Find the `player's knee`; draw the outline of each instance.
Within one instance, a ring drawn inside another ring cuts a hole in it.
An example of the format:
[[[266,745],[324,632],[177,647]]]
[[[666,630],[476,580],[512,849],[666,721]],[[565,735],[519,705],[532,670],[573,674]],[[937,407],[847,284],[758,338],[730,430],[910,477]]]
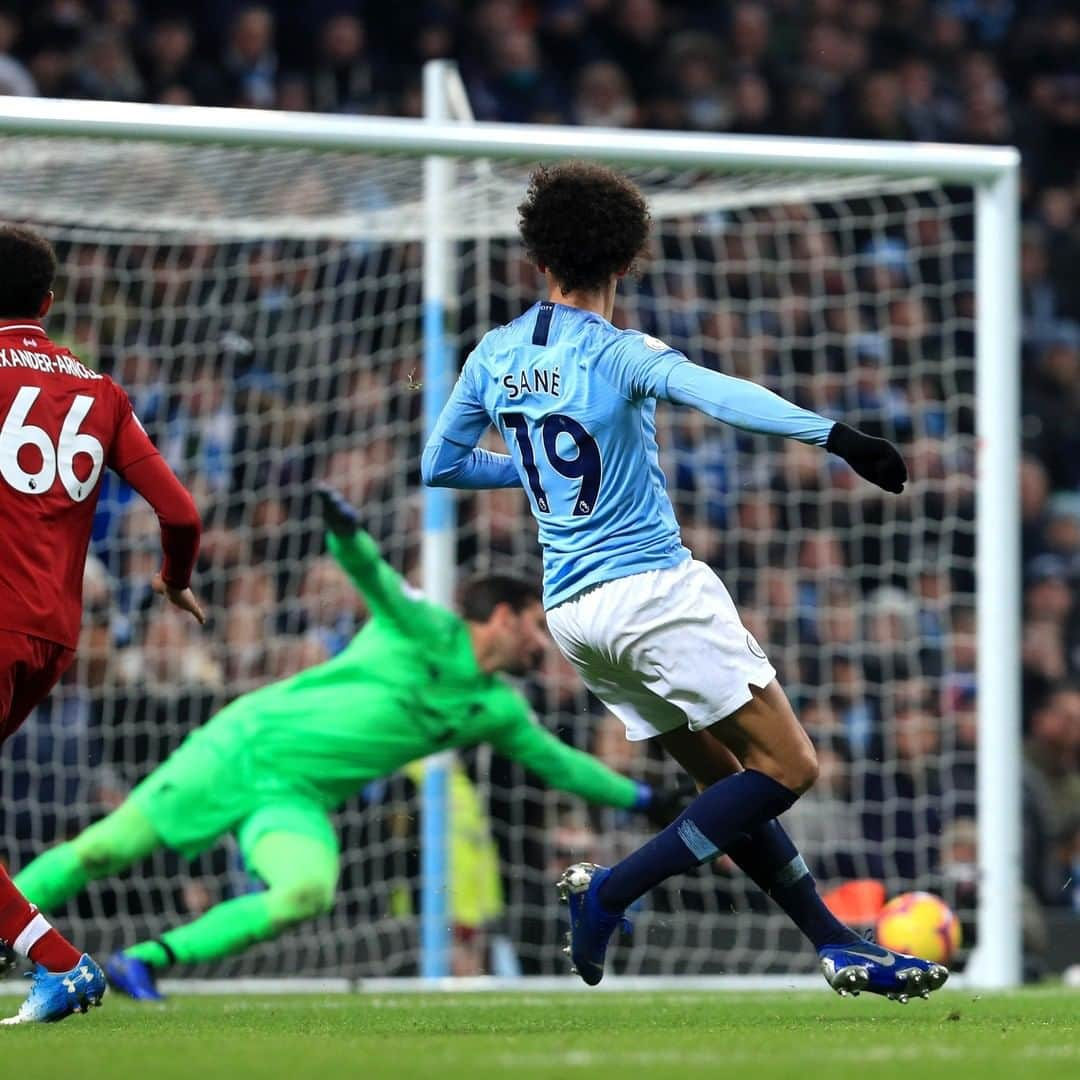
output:
[[[329,912],[333,907],[335,895],[335,887],[327,882],[314,879],[296,882],[279,890],[277,909],[280,923],[288,924],[297,923],[316,918]]]
[[[95,880],[117,872],[126,866],[123,853],[118,850],[110,837],[92,827],[72,843],[83,870],[91,880]]]
[[[813,786],[819,776],[819,764],[814,746],[807,741],[806,745],[801,747],[791,755],[790,760],[785,763],[785,772],[787,776],[787,786],[800,795]]]
[[[816,753],[811,743],[807,740],[794,745],[785,747],[770,754],[748,760],[747,765],[764,773],[799,796],[809,789],[817,780],[819,768]]]

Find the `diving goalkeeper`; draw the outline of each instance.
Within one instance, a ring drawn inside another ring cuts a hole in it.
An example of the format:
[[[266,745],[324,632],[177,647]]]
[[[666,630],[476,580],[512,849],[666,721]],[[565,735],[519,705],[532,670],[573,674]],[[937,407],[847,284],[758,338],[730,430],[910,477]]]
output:
[[[547,783],[596,803],[642,810],[658,821],[675,817],[675,800],[614,772],[592,757],[566,745],[535,722],[526,700],[496,673],[522,674],[535,665],[544,646],[544,615],[536,588],[512,578],[493,576],[471,582],[463,596],[463,618],[422,598],[384,561],[370,535],[358,528],[357,512],[332,490],[319,489],[330,550],[367,602],[371,619],[337,658],[237,698],[208,722],[133,790],[123,805],[73,840],[47,851],[16,876],[19,889],[45,912],[56,908],[92,880],[118,873],[162,846],[192,858],[229,833],[235,836],[249,870],[267,886],[265,891],[225,901],[194,920],[111,956],[105,969],[114,987],[136,999],[159,1000],[154,974],[172,965],[199,963],[239,952],[333,908],[341,852],[329,814],[365,785],[435,751],[486,742],[538,774]]]

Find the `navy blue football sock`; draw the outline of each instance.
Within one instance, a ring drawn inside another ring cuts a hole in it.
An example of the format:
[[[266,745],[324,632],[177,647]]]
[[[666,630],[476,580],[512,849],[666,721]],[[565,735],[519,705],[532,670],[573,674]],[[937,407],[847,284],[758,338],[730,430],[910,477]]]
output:
[[[758,770],[746,770],[715,783],[698,796],[674,822],[616,865],[600,887],[597,896],[601,904],[610,911],[620,911],[663,880],[713,859],[739,838],[788,809],[797,799],[796,793]]]
[[[723,850],[767,895],[774,900],[818,950],[826,945],[850,944],[861,940],[858,934],[837,919],[827,908],[818,892],[815,879],[779,821],[771,820],[759,826],[748,835],[741,836]]]

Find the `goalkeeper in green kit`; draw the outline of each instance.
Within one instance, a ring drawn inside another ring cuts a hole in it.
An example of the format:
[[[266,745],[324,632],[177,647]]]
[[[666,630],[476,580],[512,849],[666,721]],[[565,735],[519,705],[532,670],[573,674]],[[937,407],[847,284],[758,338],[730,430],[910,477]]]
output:
[[[462,618],[422,598],[380,556],[373,539],[358,527],[356,511],[331,489],[319,489],[331,551],[367,602],[371,619],[338,657],[238,698],[193,734],[131,793],[122,806],[72,840],[44,853],[17,876],[16,885],[37,907],[49,912],[92,881],[121,871],[162,846],[194,858],[226,834],[234,834],[249,870],[265,884],[267,890],[225,901],[195,920],[112,956],[106,969],[114,986],[138,999],[159,1000],[154,973],[172,965],[203,962],[238,952],[332,909],[339,870],[339,845],[329,814],[365,785],[435,751],[485,742],[537,773],[547,783],[596,803],[641,810],[661,824],[678,813],[677,796],[660,794],[613,771],[591,756],[569,747],[536,723],[525,699],[496,673],[522,674],[535,665],[545,645],[543,611],[536,588],[517,579],[495,576],[475,580],[464,590]]]

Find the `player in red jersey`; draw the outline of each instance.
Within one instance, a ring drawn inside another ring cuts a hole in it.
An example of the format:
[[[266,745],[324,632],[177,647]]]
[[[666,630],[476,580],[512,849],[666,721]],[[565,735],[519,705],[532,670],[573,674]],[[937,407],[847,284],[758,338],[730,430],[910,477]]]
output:
[[[206,617],[188,586],[201,536],[201,520],[191,497],[159,455],[134,414],[126,393],[110,379],[89,369],[67,349],[50,341],[41,323],[52,305],[56,258],[49,241],[27,228],[0,226],[0,745],[47,695],[74,658],[81,621],[83,573],[104,467],[115,470],[152,505],[160,521],[164,561],[153,588],[202,623]],[[56,1021],[99,1002],[106,985],[99,966],[60,935],[17,890],[0,867],[0,967],[4,952],[26,956],[36,965],[32,989],[12,1022]]]

